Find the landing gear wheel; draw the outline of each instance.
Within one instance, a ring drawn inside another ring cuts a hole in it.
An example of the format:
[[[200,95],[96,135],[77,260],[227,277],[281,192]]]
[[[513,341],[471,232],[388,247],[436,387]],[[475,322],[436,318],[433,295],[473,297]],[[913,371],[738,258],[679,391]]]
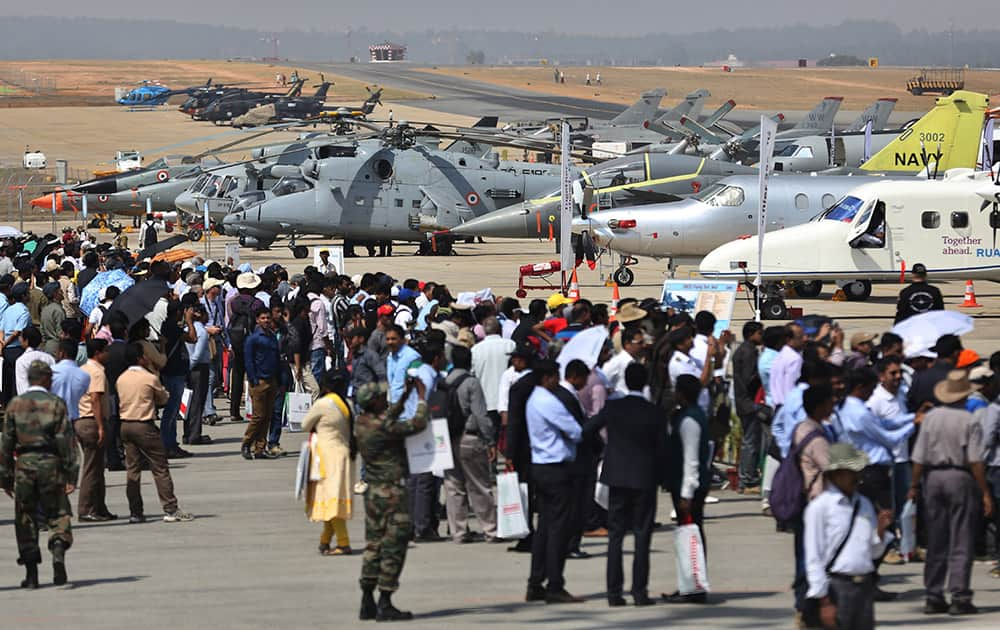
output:
[[[819,296],[822,290],[823,282],[818,280],[806,281],[796,282],[794,286],[795,291],[800,297],[807,298],[814,298]]]
[[[188,237],[191,242],[199,242],[203,237],[203,231],[197,228],[192,228],[188,233]]]
[[[627,267],[622,267],[615,271],[612,276],[613,280],[620,286],[628,287],[632,285],[634,281],[634,273]]]
[[[843,286],[843,290],[846,296],[848,301],[863,301],[868,299],[872,292],[872,285],[870,281],[866,280],[857,280],[849,283]]]
[[[775,320],[783,320],[787,318],[787,308],[783,300],[777,298],[775,299],[768,299],[761,305],[762,319]]]
[[[299,245],[292,248],[292,253],[294,258],[298,259],[302,259],[308,257],[308,247]]]

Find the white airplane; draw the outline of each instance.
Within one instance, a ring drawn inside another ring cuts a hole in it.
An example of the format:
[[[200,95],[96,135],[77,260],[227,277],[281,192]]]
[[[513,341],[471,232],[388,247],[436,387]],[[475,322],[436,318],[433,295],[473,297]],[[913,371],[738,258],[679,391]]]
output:
[[[765,234],[761,270],[763,280],[838,281],[850,298],[865,299],[870,295],[872,281],[893,281],[918,262],[924,264],[932,278],[1000,280],[1000,251],[996,237],[1000,226],[1000,186],[995,173],[956,168],[946,173],[943,180],[881,181],[860,185],[811,223]],[[753,280],[757,272],[757,238],[728,242],[709,253],[700,263],[699,274],[710,279]],[[783,319],[786,311],[782,296],[769,292],[763,307],[765,317]]]

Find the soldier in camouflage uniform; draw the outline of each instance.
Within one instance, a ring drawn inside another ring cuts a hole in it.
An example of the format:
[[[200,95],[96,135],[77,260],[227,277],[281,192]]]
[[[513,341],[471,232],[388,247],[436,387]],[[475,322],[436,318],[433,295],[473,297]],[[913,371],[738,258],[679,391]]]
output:
[[[387,400],[388,385],[384,382],[366,384],[356,391],[356,400],[363,412],[356,421],[355,432],[359,450],[365,461],[368,489],[366,493],[366,548],[364,553],[360,583],[363,592],[360,620],[395,621],[412,619],[412,613],[398,610],[392,605],[391,594],[397,590],[412,531],[407,490],[405,481],[409,473],[404,439],[427,428],[428,416],[425,387],[419,378],[407,382],[406,390],[397,403],[390,405]],[[398,420],[405,401],[414,387],[418,392],[419,402],[415,415],[407,420]],[[373,593],[376,586],[380,589],[380,598],[376,606]]]
[[[72,544],[71,521],[72,513],[68,496],[74,489],[79,472],[79,465],[75,437],[65,403],[62,399],[48,392],[52,378],[51,368],[43,362],[35,361],[29,367],[28,379],[30,386],[25,393],[12,399],[6,409],[6,419],[0,441],[0,487],[15,500],[15,530],[19,553],[18,563],[26,566],[26,578],[21,584],[22,588],[38,588],[38,565],[41,560],[35,516],[39,511],[47,518],[50,533],[48,545],[53,557],[54,583],[58,585],[66,584],[65,553]]]

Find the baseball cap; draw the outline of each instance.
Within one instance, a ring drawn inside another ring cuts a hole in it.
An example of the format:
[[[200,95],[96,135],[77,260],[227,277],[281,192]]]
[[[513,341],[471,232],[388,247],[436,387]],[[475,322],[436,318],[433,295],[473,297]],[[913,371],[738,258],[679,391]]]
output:
[[[981,361],[981,357],[974,351],[970,349],[963,349],[960,353],[955,367],[961,369],[972,367]]]
[[[391,315],[394,311],[394,307],[390,304],[383,304],[382,306],[378,307],[377,311],[377,315],[380,316],[387,315]]]
[[[547,307],[550,311],[566,305],[574,303],[573,299],[567,297],[560,293],[556,292],[549,296],[546,302]]]
[[[927,275],[927,270],[925,265],[921,263],[916,263],[911,269],[911,273],[914,275]]]
[[[963,347],[961,340],[957,335],[951,334],[947,334],[939,337],[935,345],[929,349],[940,356],[949,357],[957,351],[961,351]]]
[[[18,299],[23,297],[28,294],[29,290],[28,284],[24,282],[19,282],[12,287],[11,293],[13,298]]]

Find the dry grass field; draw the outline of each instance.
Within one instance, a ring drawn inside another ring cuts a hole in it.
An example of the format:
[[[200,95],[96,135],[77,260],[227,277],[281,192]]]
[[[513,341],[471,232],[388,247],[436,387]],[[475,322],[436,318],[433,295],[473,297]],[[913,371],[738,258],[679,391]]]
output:
[[[181,88],[204,83],[210,76],[214,83],[246,85],[253,84],[260,90],[281,92],[285,90],[274,83],[278,72],[291,76],[294,66],[278,64],[198,60],[151,60],[129,61],[75,60],[44,60],[0,62],[2,66],[54,79],[59,87],[56,94],[37,98],[4,100],[0,91],[0,108],[9,106],[36,107],[40,106],[115,105],[113,98],[116,87],[132,87],[144,80],[155,81],[172,88]],[[335,84],[330,91],[330,103],[354,104],[363,100],[367,95],[364,83],[342,77],[328,76]],[[386,89],[383,100],[418,99],[421,95],[399,90]],[[300,75],[309,79],[303,91],[307,94],[315,90],[309,86],[320,83],[319,73],[301,70]]]
[[[671,104],[697,88],[707,88],[712,94],[708,107],[718,105],[731,98],[737,102],[737,108],[768,111],[808,110],[824,96],[844,96],[843,110],[859,111],[877,98],[898,97],[897,110],[911,112],[926,111],[933,102],[933,96],[912,96],[905,89],[906,80],[918,71],[908,68],[779,69],[775,68],[738,68],[728,73],[716,68],[678,67],[635,67],[560,67],[565,74],[566,84],[554,83],[552,67],[469,66],[465,67],[435,67],[432,72],[528,90],[625,104],[634,102],[643,91],[656,87],[663,87],[669,90],[663,104]],[[967,89],[993,94],[1000,93],[1000,72],[968,71],[966,83]],[[594,78],[599,71],[603,86],[585,86],[587,72]]]

